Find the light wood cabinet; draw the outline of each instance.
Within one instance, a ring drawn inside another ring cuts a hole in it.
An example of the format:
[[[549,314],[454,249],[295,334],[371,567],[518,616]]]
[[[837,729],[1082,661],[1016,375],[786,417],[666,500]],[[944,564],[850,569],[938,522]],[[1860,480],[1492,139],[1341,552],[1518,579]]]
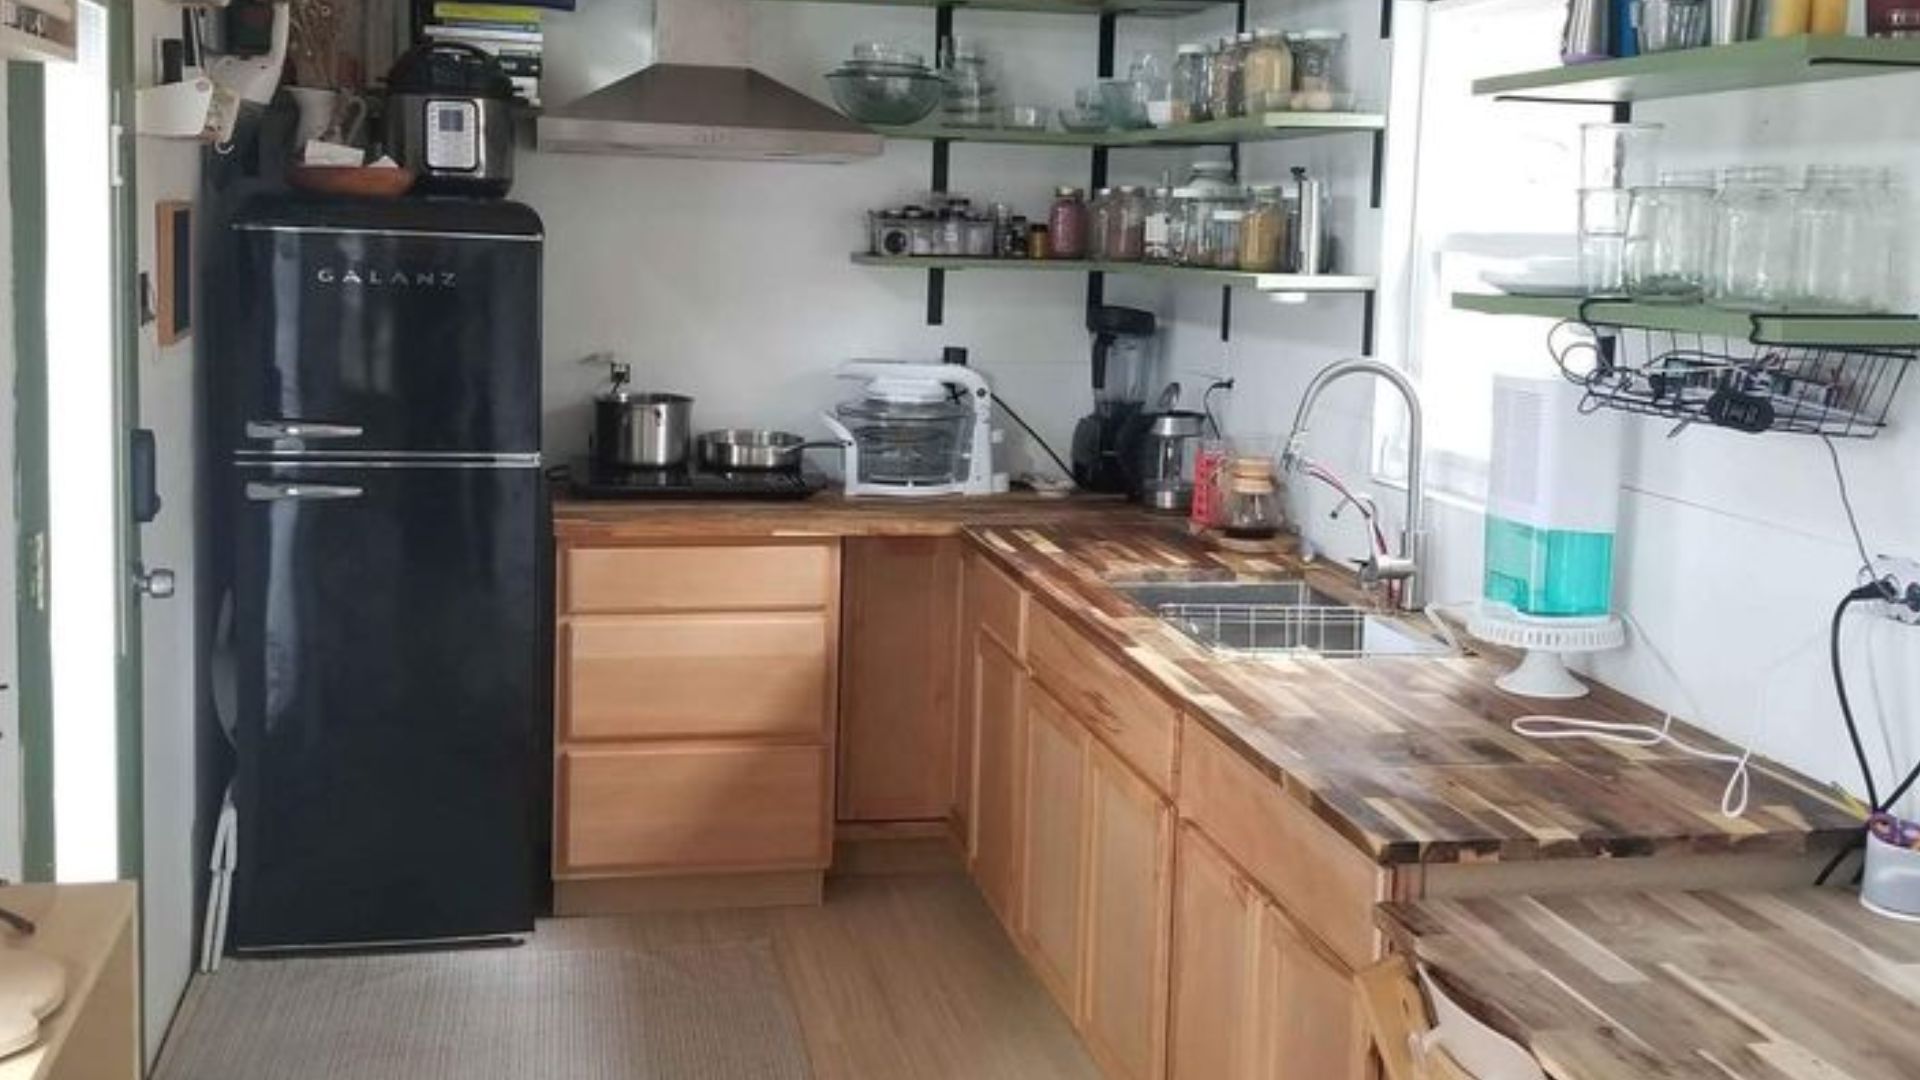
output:
[[[1255,1042],[1253,1076],[1258,1080],[1361,1080],[1366,1071],[1368,1051],[1352,974],[1336,961],[1323,956],[1276,905],[1263,903],[1260,910],[1253,1009]]]
[[[1083,726],[1037,683],[1027,694],[1025,733],[1026,758],[1021,837],[1021,889],[1019,932],[1034,967],[1065,1012],[1078,1018],[1083,954],[1088,755],[1090,739]]]
[[[956,694],[958,678],[954,662],[960,632],[960,542],[951,538],[849,538],[843,548],[841,704],[839,741],[838,816],[841,821],[870,822],[940,821],[946,819],[954,806]]]
[[[553,868],[556,912],[563,914],[640,909],[664,903],[769,903],[818,898],[820,879],[830,860],[840,624],[838,542],[811,540],[616,547],[562,544],[558,552]]]
[[[1254,1022],[1256,1011],[1258,947],[1263,903],[1256,890],[1199,831],[1183,824],[1179,832],[1174,932],[1170,1076],[1175,1080],[1250,1080],[1255,1059]]]
[[[987,902],[1010,931],[1016,926],[1017,905],[1020,898],[1019,853],[1026,719],[1027,676],[1015,658],[991,635],[978,635],[973,649],[974,743],[973,816],[969,842],[969,864],[974,878]]]
[[[1085,989],[1082,1033],[1108,1075],[1124,1080],[1155,1080],[1165,1075],[1171,913],[1174,858],[1174,812],[1155,790],[1101,744],[1094,744],[1089,755]]]

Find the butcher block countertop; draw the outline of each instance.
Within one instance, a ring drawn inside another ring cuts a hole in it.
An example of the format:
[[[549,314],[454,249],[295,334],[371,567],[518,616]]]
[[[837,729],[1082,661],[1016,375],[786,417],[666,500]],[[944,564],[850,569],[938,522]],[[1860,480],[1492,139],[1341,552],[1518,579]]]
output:
[[[1379,863],[1390,864],[1717,853],[1794,854],[1835,849],[1858,836],[1863,823],[1852,808],[1820,783],[1756,757],[1747,816],[1730,820],[1718,812],[1730,767],[1689,757],[1669,747],[1640,748],[1578,740],[1535,742],[1510,731],[1512,719],[1537,712],[1616,721],[1661,721],[1660,713],[1603,687],[1581,701],[1550,704],[1511,696],[1493,685],[1511,661],[1486,657],[1232,660],[1213,655],[1109,587],[1110,581],[1231,579],[1300,575],[1302,566],[1284,555],[1257,557],[1225,553],[1178,530],[1057,525],[1028,528],[978,527],[969,531],[983,549],[1061,617],[1095,639],[1165,697],[1192,715]],[[1306,574],[1316,589],[1353,598],[1350,573],[1311,569]],[[1721,741],[1677,722],[1674,730],[1695,745],[1736,752]]]
[[[1425,963],[1454,999],[1481,1020],[1531,1050],[1554,1080],[1911,1080],[1920,1074],[1920,927],[1867,913],[1851,890],[1808,889],[1781,893],[1685,892],[1525,896],[1383,905],[1380,925],[1403,951]]]
[[[562,542],[588,545],[792,536],[965,536],[1052,611],[1106,650],[1163,697],[1196,719],[1381,865],[1730,853],[1796,855],[1833,850],[1858,837],[1863,822],[1852,807],[1821,784],[1756,757],[1748,813],[1736,821],[1718,812],[1729,768],[1663,748],[1641,748],[1574,740],[1539,742],[1512,733],[1511,720],[1537,711],[1615,721],[1661,721],[1655,710],[1603,688],[1575,703],[1536,702],[1506,694],[1493,685],[1512,661],[1497,657],[1235,660],[1214,655],[1110,588],[1109,581],[1298,578],[1303,566],[1282,552],[1263,556],[1231,554],[1187,534],[1184,524],[1112,500],[1021,496],[972,499],[852,501],[830,494],[800,503],[622,503],[559,501],[554,505],[555,533]],[[1324,592],[1358,600],[1348,572],[1305,568],[1310,583]],[[1697,745],[1734,751],[1721,741],[1677,722],[1675,732]]]

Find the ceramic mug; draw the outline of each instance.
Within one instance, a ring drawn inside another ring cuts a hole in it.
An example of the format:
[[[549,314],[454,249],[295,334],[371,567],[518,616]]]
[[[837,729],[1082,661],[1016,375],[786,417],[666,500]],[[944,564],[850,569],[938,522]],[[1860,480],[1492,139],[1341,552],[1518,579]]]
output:
[[[296,146],[301,147],[317,139],[338,143],[354,144],[367,117],[367,103],[364,98],[327,88],[305,87],[288,87],[287,92],[294,101],[298,111],[296,130]]]

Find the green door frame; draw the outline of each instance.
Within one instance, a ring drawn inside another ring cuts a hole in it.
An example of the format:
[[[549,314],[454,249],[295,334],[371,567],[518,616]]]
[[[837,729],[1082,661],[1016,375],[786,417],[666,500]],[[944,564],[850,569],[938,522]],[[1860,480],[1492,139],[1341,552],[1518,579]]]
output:
[[[28,881],[51,881],[56,875],[53,768],[56,743],[53,709],[48,545],[50,517],[47,324],[46,103],[44,69],[39,63],[9,63],[7,116],[13,231],[16,413],[14,459],[16,487],[18,672],[24,875]],[[122,585],[118,620],[117,713],[118,865],[122,879],[142,876],[144,851],[141,618],[131,572],[140,559],[139,532],[128,495],[131,434],[138,416],[138,340],[141,305],[138,293],[136,183],[132,137],[134,28],[132,0],[95,0],[107,10],[112,151],[113,287],[116,441],[114,486]]]

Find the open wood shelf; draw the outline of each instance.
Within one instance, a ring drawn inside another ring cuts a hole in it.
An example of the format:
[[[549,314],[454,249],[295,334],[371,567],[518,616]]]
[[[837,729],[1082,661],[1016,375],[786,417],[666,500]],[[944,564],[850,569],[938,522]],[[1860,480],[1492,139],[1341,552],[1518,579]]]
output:
[[[1619,299],[1456,293],[1451,304],[1457,309],[1495,315],[1515,315],[1585,322],[1589,324],[1691,334],[1786,346],[1874,349],[1920,349],[1920,318],[1910,315],[1844,315],[1736,310],[1698,303],[1637,302]]]
[[[1055,259],[931,257],[897,257],[855,253],[851,258],[856,265],[888,269],[962,271],[1109,273],[1162,278],[1218,286],[1238,286],[1268,293],[1369,293],[1377,287],[1373,276],[1334,274],[1312,275],[1247,272],[1150,263]]]
[[[1643,55],[1633,58],[1559,67],[1475,80],[1473,93],[1510,100],[1586,103],[1634,102],[1872,76],[1920,69],[1920,41],[1837,36],[1802,35]]]
[[[1356,132],[1383,132],[1387,121],[1382,114],[1348,112],[1270,112],[1259,116],[1149,129],[1079,133],[1052,129],[1035,131],[999,128],[942,126],[938,121],[907,126],[876,126],[873,130],[889,138],[998,144],[1073,147],[1134,147],[1231,144],[1274,141]]]
[[[783,0],[783,2],[816,2],[853,3],[876,6],[930,8],[944,5],[956,8],[1030,12],[1048,14],[1071,14],[1094,15],[1112,14],[1162,18],[1184,17],[1215,8],[1231,0]]]

